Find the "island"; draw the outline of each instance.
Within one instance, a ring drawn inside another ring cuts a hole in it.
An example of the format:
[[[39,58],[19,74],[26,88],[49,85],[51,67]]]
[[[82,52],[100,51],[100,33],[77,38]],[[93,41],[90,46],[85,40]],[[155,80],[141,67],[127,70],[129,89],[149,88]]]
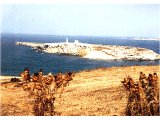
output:
[[[47,53],[62,54],[79,56],[85,58],[94,59],[113,60],[158,60],[160,59],[160,55],[156,53],[152,50],[144,48],[128,46],[107,45],[95,44],[81,43],[77,40],[76,40],[73,42],[68,42],[68,39],[66,39],[66,42],[56,43],[47,43],[21,42],[16,42],[16,45],[28,46],[35,50],[40,52]]]

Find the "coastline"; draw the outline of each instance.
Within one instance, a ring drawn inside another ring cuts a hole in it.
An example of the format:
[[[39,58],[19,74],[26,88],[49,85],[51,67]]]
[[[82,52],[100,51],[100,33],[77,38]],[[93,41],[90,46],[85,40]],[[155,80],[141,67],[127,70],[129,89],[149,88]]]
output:
[[[21,77],[19,76],[0,76],[0,83],[7,82],[11,82],[9,81],[13,78],[17,78],[21,79]]]
[[[100,70],[104,70],[105,68],[105,70],[110,69],[108,70],[112,69],[116,69],[114,70],[119,69],[123,69],[134,68],[135,67],[141,69],[141,70],[149,68],[156,67],[158,68],[157,71],[153,71],[156,72],[160,71],[160,65],[147,65],[149,66],[145,65],[140,65],[142,66],[121,66],[107,67],[103,67],[92,69],[86,70],[82,70],[78,72],[74,73],[77,74],[83,72],[88,72]],[[5,80],[9,81],[11,78],[17,78],[21,79],[21,77],[19,76],[15,76],[3,75],[1,76],[0,74],[0,82],[4,81]]]
[[[68,42],[68,39],[66,39],[66,42],[56,43],[44,43],[42,44],[30,42],[16,42],[16,45],[19,45],[31,47],[31,48],[36,50],[38,52],[45,53],[60,54],[73,55],[78,56],[84,58],[93,59],[112,60],[131,60],[135,61],[150,60],[150,61],[154,60],[158,60],[160,59],[160,55],[152,50],[144,48],[127,46],[109,45],[93,44],[81,43],[77,40],[74,41],[76,42]]]

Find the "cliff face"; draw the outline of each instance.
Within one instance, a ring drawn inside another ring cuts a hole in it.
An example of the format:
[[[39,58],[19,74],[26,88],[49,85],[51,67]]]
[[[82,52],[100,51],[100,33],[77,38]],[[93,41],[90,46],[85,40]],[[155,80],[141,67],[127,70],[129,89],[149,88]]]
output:
[[[62,43],[43,43],[45,44],[39,43],[21,42],[17,42],[16,45],[30,46],[31,47],[39,51],[47,53],[64,54],[80,56],[85,58],[94,59],[114,60],[116,59],[131,60],[155,60],[160,59],[160,55],[151,50],[143,48],[133,47],[127,46],[101,45],[90,44],[82,43],[74,42],[76,43],[70,43],[66,42]]]

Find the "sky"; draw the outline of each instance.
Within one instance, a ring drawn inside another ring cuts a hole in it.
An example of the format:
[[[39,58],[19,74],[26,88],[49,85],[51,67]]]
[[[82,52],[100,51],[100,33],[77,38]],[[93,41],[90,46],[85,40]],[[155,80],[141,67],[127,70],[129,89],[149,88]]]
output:
[[[76,35],[93,36],[124,37],[160,37],[160,4],[2,4],[1,7],[1,32],[8,33],[16,33],[37,34],[41,34],[62,35]]]

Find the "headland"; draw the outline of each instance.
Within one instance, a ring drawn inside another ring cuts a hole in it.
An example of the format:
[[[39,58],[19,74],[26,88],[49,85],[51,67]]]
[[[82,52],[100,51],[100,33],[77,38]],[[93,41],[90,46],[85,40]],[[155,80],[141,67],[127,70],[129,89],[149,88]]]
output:
[[[25,42],[16,42],[16,45],[28,46],[37,51],[46,53],[61,54],[72,55],[79,56],[85,58],[93,59],[112,60],[158,60],[160,59],[160,55],[151,50],[145,48],[126,46],[109,45],[91,44],[85,43],[81,43],[77,40],[74,41],[76,42],[68,42],[68,38],[66,41],[67,42],[55,43],[43,43]]]

